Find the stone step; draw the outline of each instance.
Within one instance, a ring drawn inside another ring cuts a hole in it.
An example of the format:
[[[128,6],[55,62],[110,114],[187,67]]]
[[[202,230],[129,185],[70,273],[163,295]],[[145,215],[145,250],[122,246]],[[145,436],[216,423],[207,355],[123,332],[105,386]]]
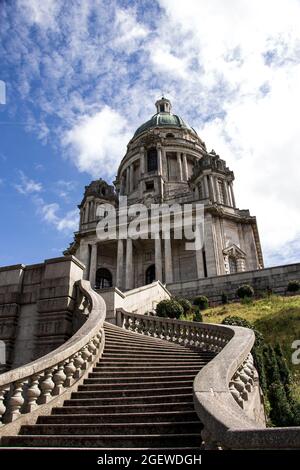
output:
[[[112,383],[106,384],[100,383],[85,384],[78,386],[78,391],[103,391],[107,390],[116,391],[122,392],[124,390],[139,389],[168,388],[172,388],[187,387],[191,388],[193,383],[193,378],[188,381],[176,381],[162,382],[159,380],[155,382],[150,382],[138,381],[131,383]]]
[[[106,386],[113,385],[120,385],[122,386],[126,384],[145,383],[154,383],[158,381],[162,384],[169,382],[173,383],[177,381],[193,381],[196,376],[192,373],[185,373],[187,374],[177,375],[159,376],[159,378],[155,375],[132,377],[123,376],[121,377],[118,376],[114,377],[108,377],[88,378],[84,380],[84,384],[91,384],[108,385]]]
[[[125,413],[143,413],[156,412],[158,413],[166,411],[166,406],[165,402],[161,404],[158,400],[154,403],[128,404],[123,404],[101,405],[95,406],[94,404],[90,405],[82,405],[81,403],[77,406],[73,406],[71,400],[71,404],[67,406],[53,408],[52,415],[87,414],[93,415],[98,414],[113,414],[117,415]],[[193,402],[190,398],[189,401],[176,402],[172,403],[168,403],[168,411],[172,412],[176,411],[180,412],[189,411],[194,411],[194,406]]]
[[[193,396],[192,391],[189,393],[172,394],[164,393],[159,395],[137,396],[124,397],[96,398],[81,398],[83,399],[75,398],[69,399],[64,402],[64,406],[78,406],[99,405],[118,405],[125,404],[123,405],[134,404],[153,404],[157,402],[160,403],[173,403],[184,402],[193,400]]]
[[[169,422],[195,421],[199,420],[195,411],[169,411],[151,412],[141,412],[105,414],[56,414],[48,416],[42,416],[38,417],[37,424],[90,424],[113,423],[144,423],[149,422],[153,423],[170,421]]]
[[[200,370],[199,367],[195,368],[178,368],[172,367],[174,368],[160,370],[158,369],[155,370],[151,369],[140,369],[132,371],[108,370],[108,369],[100,371],[92,372],[89,374],[89,378],[94,378],[111,377],[109,378],[118,377],[132,377],[151,376],[156,375],[157,377],[164,376],[176,376],[181,375],[192,374],[193,373],[195,377]]]
[[[168,366],[162,364],[158,365],[148,364],[142,364],[130,366],[119,364],[108,365],[102,364],[93,368],[94,373],[105,371],[114,372],[120,371],[121,372],[127,371],[128,373],[138,371],[136,372],[143,371],[154,371],[152,372],[158,371],[165,372],[169,371],[184,370],[191,370],[191,369],[200,371],[199,370],[207,363],[203,362],[192,364],[186,363],[182,364],[166,365]]]
[[[151,353],[153,350],[153,346],[147,345],[141,345],[139,346],[135,344],[127,344],[113,343],[111,344],[107,344],[104,348],[105,353],[116,352],[132,352],[130,353],[139,352],[147,352]],[[161,346],[155,346],[156,353],[157,352],[159,352],[163,354],[165,352],[170,352],[169,348]]]
[[[162,359],[152,360],[146,361],[148,360],[137,360],[134,356],[131,360],[119,360],[115,361],[108,359],[104,359],[100,361],[96,364],[95,368],[114,367],[122,368],[145,367],[163,367],[168,365],[168,367],[175,366],[193,366],[197,367],[198,365],[203,366],[207,362],[199,359],[187,360],[169,360],[165,361]]]
[[[178,387],[174,384],[172,387],[156,388],[123,389],[113,390],[102,390],[100,386],[97,390],[82,390],[72,393],[71,399],[76,399],[93,398],[97,399],[104,398],[114,398],[135,397],[133,396],[145,397],[158,395],[165,394],[174,394],[172,395],[186,394],[192,391],[191,385],[184,387]]]
[[[98,424],[45,424],[26,425],[21,427],[20,435],[82,435],[80,436],[89,435],[112,435],[116,434],[125,436],[130,435],[141,435],[145,434],[149,435],[154,434],[178,434],[199,433],[199,437],[202,429],[201,423],[198,421],[176,422],[132,423],[102,423],[100,428]]]
[[[172,358],[177,359],[185,359],[187,360],[195,358],[200,358],[207,357],[200,354],[192,353],[188,353],[184,354],[180,353],[166,353],[162,354],[155,351],[150,352],[152,353],[144,353],[134,354],[134,357],[139,358],[152,359],[163,358],[167,360]],[[132,353],[121,353],[123,352],[115,353],[106,353],[105,350],[101,357],[102,359],[110,358],[115,360],[122,359],[129,359],[133,357]]]
[[[113,333],[105,331],[105,338],[113,341],[116,340],[124,341],[126,340],[135,342],[142,342],[150,344],[170,346],[171,347],[183,347],[185,346],[180,343],[169,340],[158,338],[137,333],[130,334],[124,333],[126,334],[120,333]]]
[[[199,447],[201,444],[201,438],[200,433],[191,434],[177,434],[137,435],[122,435],[88,436],[87,435],[43,436],[36,435],[28,436],[22,435],[10,437],[4,436],[2,439],[2,445],[10,447],[12,446],[21,447],[74,447],[85,448],[89,447],[100,448],[132,448],[136,449],[143,448],[156,448],[160,449],[167,448],[181,448],[185,446],[190,447]]]

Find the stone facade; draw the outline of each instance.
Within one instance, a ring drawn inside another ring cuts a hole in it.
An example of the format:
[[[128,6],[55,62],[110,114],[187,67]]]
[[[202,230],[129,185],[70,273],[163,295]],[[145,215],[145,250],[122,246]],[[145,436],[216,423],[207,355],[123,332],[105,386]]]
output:
[[[254,289],[256,295],[260,296],[268,292],[272,292],[276,294],[282,295],[286,294],[287,285],[290,280],[300,279],[300,263],[295,264],[266,268],[259,270],[250,271],[221,276],[217,276],[205,279],[197,279],[176,283],[169,284],[168,288],[171,293],[176,296],[181,296],[192,299],[197,295],[201,294],[208,297],[211,305],[218,304],[222,302],[222,293],[226,293],[230,301],[236,299],[236,291],[239,286],[243,284],[250,284]]]
[[[0,340],[4,341],[6,346],[6,364],[2,365],[2,369],[15,368],[30,362],[50,352],[65,342],[73,333],[72,323],[73,319],[75,296],[76,295],[74,285],[77,280],[81,279],[84,266],[72,255],[48,260],[40,264],[26,266],[18,265],[0,268]]]
[[[190,127],[178,116],[171,113],[171,102],[163,98],[156,103],[157,113],[148,121],[139,127],[128,144],[126,153],[119,166],[114,186],[108,184],[101,179],[93,182],[85,188],[84,198],[79,206],[80,212],[80,225],[73,242],[65,253],[74,255],[82,261],[86,267],[84,277],[90,280],[92,286],[97,288],[116,287],[122,290],[130,290],[158,280],[167,285],[197,279],[202,279],[245,271],[257,270],[263,268],[263,261],[256,219],[246,210],[237,209],[233,186],[234,174],[214,151],[208,152],[204,143],[194,129]],[[106,203],[112,203],[118,212],[120,196],[126,196],[129,204],[141,203],[150,209],[151,204],[192,204],[193,218],[196,204],[204,204],[204,247],[200,250],[188,252],[185,248],[185,240],[175,239],[174,234],[174,220],[170,239],[164,239],[161,232],[156,240],[150,238],[133,240],[129,238],[116,240],[98,241],[96,234],[96,226],[101,217],[97,216],[97,208]]]

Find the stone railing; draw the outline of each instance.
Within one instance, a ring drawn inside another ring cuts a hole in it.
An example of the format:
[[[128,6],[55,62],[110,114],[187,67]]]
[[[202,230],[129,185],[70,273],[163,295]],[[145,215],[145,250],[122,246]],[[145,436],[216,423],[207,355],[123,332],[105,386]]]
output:
[[[196,375],[194,382],[194,401],[195,409],[204,427],[202,433],[203,447],[207,449],[300,449],[300,428],[266,428],[264,423],[259,414],[255,415],[251,399],[255,393],[259,396],[259,389],[257,373],[254,366],[251,351],[255,339],[253,331],[242,327],[208,324],[153,317],[148,317],[117,310],[117,325],[131,331],[174,342],[193,349],[216,352],[216,356]],[[247,410],[248,401],[252,410]]]
[[[89,281],[79,280],[76,284],[78,296],[77,309],[86,320],[79,330],[64,344],[50,353],[30,363],[0,375],[0,435],[16,434],[23,424],[30,424],[34,422],[39,414],[49,414],[53,406],[58,406],[71,395],[74,388],[83,381],[84,376],[102,353],[104,346],[104,332],[103,327],[106,309],[103,299],[95,292],[91,288]]]
[[[219,327],[219,325],[190,322],[191,321],[181,321],[173,319],[156,317],[157,316],[146,316],[127,312],[122,309],[118,309],[116,315],[116,324],[121,327],[139,333],[170,341],[191,348],[200,349],[204,351],[220,352],[232,337],[235,333],[228,328]]]

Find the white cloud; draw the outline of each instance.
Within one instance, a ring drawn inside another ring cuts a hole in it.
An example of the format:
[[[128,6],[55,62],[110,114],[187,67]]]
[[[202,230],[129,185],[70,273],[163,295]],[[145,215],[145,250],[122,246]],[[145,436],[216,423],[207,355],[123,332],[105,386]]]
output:
[[[66,134],[63,139],[63,145],[70,147],[71,153],[71,157],[80,171],[82,172],[86,171],[95,177],[99,177],[104,174],[114,177],[118,164],[122,158],[131,135],[127,128],[127,123],[124,117],[106,105],[102,110],[90,116],[83,116]]]
[[[148,34],[147,28],[136,21],[135,12],[132,8],[127,10],[121,9],[116,9],[115,27],[118,32],[114,42],[114,46],[124,49],[128,52],[136,49],[139,45],[140,41],[144,39]]]
[[[53,226],[60,232],[66,233],[66,234],[74,232],[78,228],[79,218],[79,213],[77,209],[69,211],[63,216],[58,214],[61,210],[59,204],[55,203],[51,203],[47,204],[40,198],[34,200],[38,207],[38,213],[42,216],[42,220]]]
[[[38,193],[42,191],[43,187],[41,183],[33,180],[26,176],[23,171],[19,171],[20,179],[20,183],[16,184],[14,184],[15,189],[20,193],[25,195],[34,193]]]
[[[195,124],[209,148],[213,148],[228,162],[236,176],[235,186],[237,203],[242,208],[249,208],[258,219],[260,232],[267,263],[292,259],[289,247],[297,250],[300,231],[299,138],[298,114],[300,70],[300,32],[297,24],[300,13],[300,2],[293,0],[259,1],[233,0],[229,3],[219,0],[204,2],[189,0],[183,3],[161,0],[160,4],[166,9],[167,19],[162,19],[159,32],[163,37],[164,44],[176,57],[183,57],[184,51],[188,51],[189,63],[185,62],[186,80],[182,81],[183,95],[179,100],[193,95],[193,104],[210,119],[205,123],[199,120]],[[160,48],[152,49],[151,60],[161,74],[164,65],[155,59]],[[189,113],[190,109],[184,103],[183,108]],[[178,81],[174,88],[179,93]],[[168,24],[167,34],[163,32]],[[299,260],[299,249],[296,255]]]

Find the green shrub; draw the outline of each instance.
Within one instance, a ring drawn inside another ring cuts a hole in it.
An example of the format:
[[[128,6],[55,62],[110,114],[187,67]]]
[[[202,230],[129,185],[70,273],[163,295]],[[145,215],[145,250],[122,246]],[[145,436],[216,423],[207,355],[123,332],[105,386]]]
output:
[[[273,425],[278,426],[292,426],[294,423],[294,417],[292,412],[291,407],[287,398],[284,387],[281,383],[275,382],[277,383],[272,383],[269,387],[269,391],[268,395],[271,408],[270,413],[270,418]]]
[[[156,307],[156,310],[157,316],[161,317],[174,318],[178,319],[183,313],[184,311],[182,306],[177,301],[173,299],[168,299],[170,300],[163,300],[158,303]]]
[[[179,303],[182,306],[184,315],[185,315],[191,312],[192,308],[192,305],[190,301],[184,298],[175,298],[175,301]]]
[[[194,314],[193,317],[193,321],[197,322],[201,322],[203,321],[202,314],[198,306],[193,306],[192,311],[193,309]]]
[[[228,316],[223,319],[222,324],[228,325],[239,326],[251,329],[254,331],[256,340],[255,342],[255,346],[259,346],[261,345],[263,341],[263,337],[262,333],[257,330],[250,322],[238,316]]]
[[[248,298],[251,299],[254,295],[254,291],[253,287],[247,284],[243,284],[245,285],[242,285],[237,289],[236,294],[240,299]]]
[[[300,282],[296,280],[290,280],[287,287],[287,292],[294,293],[299,291],[300,289]]]
[[[226,293],[222,292],[221,299],[223,305],[224,303],[224,305],[228,303],[228,295]]]
[[[204,310],[208,308],[209,304],[208,298],[205,296],[198,296],[193,299],[193,304],[198,307],[199,307],[200,310]]]

